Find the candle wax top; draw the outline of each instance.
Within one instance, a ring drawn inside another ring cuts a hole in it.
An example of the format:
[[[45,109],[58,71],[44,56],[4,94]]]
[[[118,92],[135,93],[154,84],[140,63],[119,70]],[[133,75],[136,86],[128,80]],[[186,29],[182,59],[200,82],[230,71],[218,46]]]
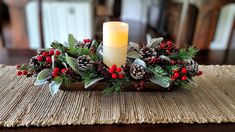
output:
[[[128,25],[127,23],[114,21],[115,22],[105,22],[103,25],[103,42],[104,46],[111,47],[122,47],[127,46],[128,42]]]

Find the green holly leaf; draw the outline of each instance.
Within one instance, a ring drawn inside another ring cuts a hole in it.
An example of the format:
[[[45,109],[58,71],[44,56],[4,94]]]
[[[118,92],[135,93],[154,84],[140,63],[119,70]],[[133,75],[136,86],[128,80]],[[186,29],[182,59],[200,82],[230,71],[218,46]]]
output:
[[[161,66],[157,65],[155,67],[151,68],[150,69],[151,72],[154,73],[155,76],[157,76],[161,77],[165,75],[167,75],[167,73]]]
[[[58,92],[61,85],[63,81],[64,80],[60,77],[57,77],[54,79],[53,80],[49,85],[49,89],[51,94],[54,95]]]
[[[76,40],[72,34],[69,34],[68,39],[69,45],[69,49],[73,49],[75,46],[75,44]]]
[[[166,88],[170,86],[170,78],[168,77],[163,77],[155,76],[151,78],[150,77],[150,81],[156,84],[161,86],[162,87]]]
[[[78,69],[75,67],[77,67],[76,64],[76,59],[73,58],[69,56],[68,55],[66,52],[65,57],[66,61],[68,64],[72,69],[74,71],[79,74],[80,73]]]
[[[35,83],[33,84],[37,85],[41,85],[46,83],[49,78],[51,78],[51,76],[52,70],[50,69],[45,69],[41,71],[38,75]]]

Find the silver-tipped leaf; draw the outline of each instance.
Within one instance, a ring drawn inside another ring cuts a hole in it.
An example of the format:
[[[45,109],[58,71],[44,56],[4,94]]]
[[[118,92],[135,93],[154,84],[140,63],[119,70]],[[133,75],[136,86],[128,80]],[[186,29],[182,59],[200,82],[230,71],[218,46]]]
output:
[[[54,95],[58,92],[61,85],[63,81],[64,80],[60,77],[57,77],[56,79],[52,81],[49,85],[49,89],[51,94]]]
[[[52,70],[51,69],[45,69],[43,70],[39,73],[35,82],[34,85],[42,85],[46,83],[47,83],[47,80],[52,77],[51,76]]]
[[[129,42],[129,47],[132,48],[133,48],[137,51],[141,50],[140,49],[140,48],[139,44],[133,42]]]
[[[70,67],[71,67],[73,71],[79,74],[80,74],[79,70],[77,68],[76,63],[76,59],[73,58],[69,56],[68,55],[66,52],[65,57],[66,61]]]
[[[128,52],[127,56],[128,58],[132,58],[137,59],[138,58],[139,60],[140,57],[138,52],[136,51],[131,51],[129,52]]]
[[[156,46],[158,45],[163,41],[163,37],[158,37],[160,38],[154,38],[150,41],[151,42],[147,44],[147,47],[152,48],[158,47]]]
[[[160,55],[159,58],[161,58],[161,59],[166,61],[171,62],[171,59],[168,57],[164,55]]]
[[[95,78],[89,81],[90,82],[85,82],[85,87],[86,89],[91,86],[98,82],[99,81],[105,79],[103,78],[99,77],[101,78]]]
[[[170,85],[170,80],[164,77],[155,76],[149,79],[149,80],[154,83],[161,86],[161,87],[168,88]]]

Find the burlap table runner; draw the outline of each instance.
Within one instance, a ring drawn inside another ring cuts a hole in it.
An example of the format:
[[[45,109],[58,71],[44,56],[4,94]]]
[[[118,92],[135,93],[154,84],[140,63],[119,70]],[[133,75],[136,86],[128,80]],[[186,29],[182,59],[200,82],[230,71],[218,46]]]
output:
[[[48,86],[33,86],[35,79],[15,76],[16,71],[14,67],[8,66],[0,65],[0,126],[8,127],[19,126],[47,126],[54,125],[87,124],[107,124],[120,123],[124,124],[143,123],[189,123],[210,123],[231,122],[235,122],[235,66],[200,66],[200,67],[204,73],[202,76],[194,78],[198,84],[198,86],[189,85],[190,90],[178,89],[173,92],[124,92],[119,94],[105,95],[95,91],[91,92],[87,91],[61,91],[55,96],[51,96],[48,90]]]

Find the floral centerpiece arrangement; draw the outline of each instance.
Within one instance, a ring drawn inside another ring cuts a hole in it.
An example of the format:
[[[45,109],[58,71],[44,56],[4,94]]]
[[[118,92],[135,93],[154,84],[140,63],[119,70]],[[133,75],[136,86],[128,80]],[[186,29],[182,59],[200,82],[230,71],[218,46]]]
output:
[[[42,85],[48,83],[51,94],[56,94],[62,85],[69,87],[70,84],[77,82],[84,83],[84,88],[86,89],[100,81],[105,83],[103,92],[107,94],[114,92],[119,92],[126,89],[131,82],[135,82],[135,86],[137,90],[143,89],[146,82],[150,82],[158,85],[166,89],[173,85],[177,87],[182,87],[190,82],[194,83],[193,78],[194,76],[198,76],[202,74],[202,72],[198,70],[198,63],[193,60],[193,58],[199,50],[195,47],[191,47],[184,49],[177,49],[175,43],[163,40],[163,38],[155,38],[145,45],[140,45],[136,43],[130,42],[128,46],[127,63],[121,66],[114,64],[110,67],[106,66],[102,60],[102,43],[98,43],[96,40],[84,39],[83,42],[77,40],[70,34],[68,38],[68,43],[64,44],[55,41],[51,44],[51,48],[38,50],[36,56],[32,57],[29,64],[25,65],[17,65],[17,75],[25,75],[28,77],[36,77],[35,85]]]

